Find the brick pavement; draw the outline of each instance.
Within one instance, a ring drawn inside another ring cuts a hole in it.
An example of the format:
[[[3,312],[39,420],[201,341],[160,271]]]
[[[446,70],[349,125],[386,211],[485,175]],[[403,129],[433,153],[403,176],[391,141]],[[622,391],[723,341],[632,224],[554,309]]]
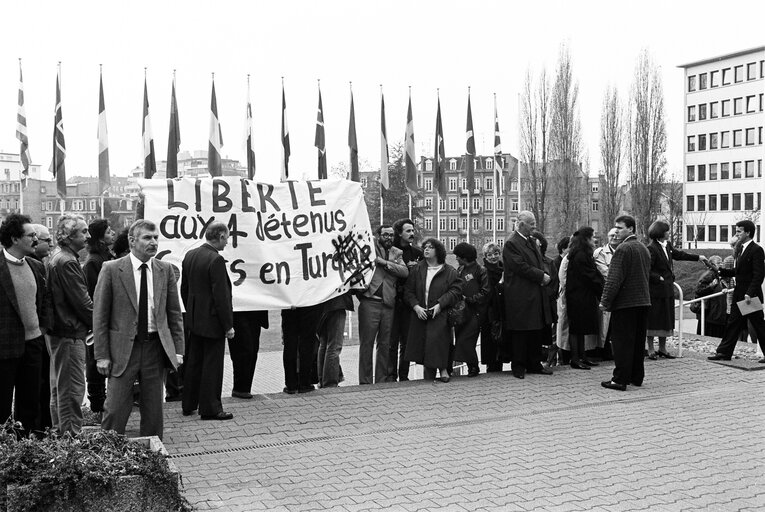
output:
[[[279,384],[256,381],[255,390],[261,393],[251,402],[224,398],[224,406],[236,416],[229,422],[205,422],[181,415],[179,404],[166,404],[165,444],[183,475],[186,495],[198,510],[404,510],[669,510],[761,510],[765,505],[765,490],[760,451],[762,428],[765,420],[764,371],[741,371],[692,357],[648,362],[645,386],[620,392],[603,389],[598,383],[609,377],[613,366],[605,365],[586,372],[562,368],[553,376],[530,375],[522,382],[508,373],[455,378],[448,384],[419,381],[369,386],[349,386],[302,395],[270,393],[282,389],[280,353],[265,353],[259,360],[257,372]],[[349,383],[354,384],[355,353],[344,350],[342,358]],[[230,370],[224,390],[230,392]],[[132,415],[131,428],[137,428],[136,415]]]

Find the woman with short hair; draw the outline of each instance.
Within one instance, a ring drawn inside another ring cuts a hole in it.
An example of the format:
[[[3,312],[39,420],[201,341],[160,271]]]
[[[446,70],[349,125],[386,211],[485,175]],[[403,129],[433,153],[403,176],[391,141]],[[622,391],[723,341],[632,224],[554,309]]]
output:
[[[466,306],[464,322],[460,325],[455,327],[455,345],[454,360],[466,363],[468,370],[467,377],[476,377],[479,373],[479,362],[476,350],[477,341],[486,312],[489,293],[488,277],[486,271],[477,261],[477,252],[475,247],[467,243],[463,242],[456,245],[453,251],[459,265],[457,272],[462,281],[462,296]]]
[[[501,247],[493,242],[488,242],[483,248],[484,268],[488,277],[489,293],[487,297],[486,312],[481,328],[481,363],[486,365],[486,372],[501,372],[505,357],[509,362],[509,351],[507,347],[509,343],[505,342],[503,323],[504,315],[503,286],[503,267]]]

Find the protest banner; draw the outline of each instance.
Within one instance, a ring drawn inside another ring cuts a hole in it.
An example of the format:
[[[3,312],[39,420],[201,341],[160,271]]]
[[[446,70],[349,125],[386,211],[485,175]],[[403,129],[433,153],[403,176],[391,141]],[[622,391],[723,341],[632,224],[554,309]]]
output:
[[[318,304],[349,290],[365,288],[374,273],[375,254],[368,215],[360,183],[345,180],[291,181],[273,185],[235,177],[208,178],[138,179],[144,200],[144,218],[157,224],[159,231],[159,248],[157,257],[180,268],[186,252],[204,243],[205,229],[214,221],[224,222],[230,229],[229,244],[222,252],[233,285],[234,311],[285,309]]]

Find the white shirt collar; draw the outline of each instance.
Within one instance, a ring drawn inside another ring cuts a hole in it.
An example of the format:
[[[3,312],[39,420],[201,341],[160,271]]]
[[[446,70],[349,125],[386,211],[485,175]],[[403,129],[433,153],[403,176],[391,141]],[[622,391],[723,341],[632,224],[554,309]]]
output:
[[[25,262],[23,256],[21,259],[17,258],[8,252],[7,249],[3,248],[3,251],[5,259],[11,262],[16,263],[21,263]]]
[[[741,253],[743,254],[747,247],[753,240],[752,241],[751,239],[746,242],[742,244],[742,248]]]
[[[523,235],[521,232],[516,230],[516,234],[517,232],[524,240],[528,240],[528,237]]]
[[[131,252],[129,255],[134,272],[137,272],[140,268],[140,266],[144,263],[140,260]],[[152,258],[145,262],[147,265],[147,270],[150,271],[152,270]]]

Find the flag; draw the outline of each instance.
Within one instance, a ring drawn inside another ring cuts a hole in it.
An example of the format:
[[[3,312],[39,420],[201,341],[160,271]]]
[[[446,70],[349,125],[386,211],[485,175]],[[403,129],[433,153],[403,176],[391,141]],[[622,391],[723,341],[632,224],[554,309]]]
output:
[[[247,174],[249,179],[254,179],[256,169],[255,156],[253,142],[252,113],[249,85],[249,74],[248,76],[247,106],[246,109],[246,145],[247,167]]]
[[[144,178],[151,178],[156,172],[156,161],[154,148],[154,144],[149,113],[149,106],[146,77],[145,79],[144,88],[143,113],[142,127],[144,156]]]
[[[474,181],[475,161],[476,153],[475,140],[473,128],[472,111],[471,107],[470,92],[468,96],[467,114],[466,137],[466,182],[469,195],[474,187]]]
[[[175,79],[175,75],[172,82],[170,114],[166,172],[166,178],[174,178],[178,177],[178,162],[177,158],[181,142],[178,111],[176,98]]]
[[[314,144],[318,151],[318,179],[327,179],[327,163],[326,150],[325,131],[323,113],[323,107],[321,93],[319,88],[319,97],[317,115],[315,134],[315,142]]]
[[[500,133],[496,103],[496,96],[495,98],[494,110],[495,124],[494,131],[495,135],[494,140],[494,181],[496,189],[499,195],[504,194],[501,186],[502,181],[501,178],[502,177],[503,161],[501,148]]]
[[[386,129],[384,97],[381,92],[381,162],[380,181],[381,185],[385,190],[389,189],[389,176],[388,172],[389,158]]]
[[[216,94],[215,91],[214,78],[212,83],[211,104],[211,112],[209,130],[208,161],[208,171],[211,176],[222,176],[221,150],[223,143],[220,123],[218,118]]]
[[[19,79],[18,102],[16,137],[20,143],[20,159],[22,166],[22,171],[21,178],[22,186],[26,186],[26,179],[28,178],[31,159],[28,147],[28,142],[27,127],[24,101],[23,80],[21,65],[21,60],[19,60]]]
[[[99,175],[99,194],[103,194],[110,186],[110,173],[109,164],[108,141],[108,137],[103,86],[102,74],[100,72],[99,87],[99,111],[97,135],[99,146],[98,165]]]
[[[63,120],[60,85],[60,65],[59,67],[56,84],[56,99],[54,115],[53,150],[53,156],[50,169],[57,182],[57,192],[60,199],[64,200],[66,197],[66,184],[65,161],[66,152],[63,128]]]
[[[358,158],[358,151],[355,121],[355,111],[352,90],[351,92],[351,97],[350,116],[349,123],[348,144],[350,151],[350,180],[359,182],[360,180]]]
[[[411,100],[411,92],[410,94],[407,115],[407,121],[405,135],[405,158],[406,180],[406,186],[408,191],[411,196],[416,196],[418,192],[417,175],[417,171],[415,155],[415,146],[412,111]]]
[[[438,101],[436,127],[434,158],[435,162],[434,169],[434,178],[436,189],[440,198],[445,198],[447,190],[445,171],[444,167],[445,153],[442,124],[440,105],[440,97]]]
[[[286,104],[286,97],[283,85],[282,119],[281,132],[282,147],[283,151],[282,156],[282,163],[281,178],[283,182],[289,178],[289,167],[290,147],[289,132],[287,123]]]

